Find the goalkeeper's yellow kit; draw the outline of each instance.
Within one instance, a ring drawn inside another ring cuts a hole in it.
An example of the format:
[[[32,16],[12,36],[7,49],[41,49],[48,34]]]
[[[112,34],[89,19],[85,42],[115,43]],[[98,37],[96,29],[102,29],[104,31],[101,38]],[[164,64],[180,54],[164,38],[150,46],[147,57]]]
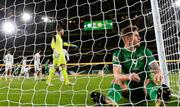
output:
[[[66,60],[65,55],[63,51],[63,46],[73,46],[73,44],[63,43],[63,41],[61,37],[62,36],[58,34],[54,37],[56,37],[56,43],[53,38],[51,42],[51,47],[53,50],[53,67],[50,68],[50,70],[49,75],[47,80],[47,84],[50,84],[52,79],[54,75],[54,73],[58,66],[59,67],[61,65],[66,65],[67,61]],[[62,73],[64,77],[64,81],[66,85],[67,84],[69,83],[68,77],[67,70],[66,66],[63,66],[62,69]]]

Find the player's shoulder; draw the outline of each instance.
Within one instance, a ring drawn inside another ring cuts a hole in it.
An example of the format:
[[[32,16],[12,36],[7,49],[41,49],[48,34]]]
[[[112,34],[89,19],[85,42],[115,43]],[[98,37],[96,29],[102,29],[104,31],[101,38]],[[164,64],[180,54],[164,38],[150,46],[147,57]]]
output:
[[[150,51],[150,49],[144,46],[141,46],[136,49],[139,51]]]
[[[39,55],[39,53],[35,53],[35,56]]]
[[[116,56],[120,54],[122,50],[122,48],[119,48],[115,50],[114,49],[113,56]]]

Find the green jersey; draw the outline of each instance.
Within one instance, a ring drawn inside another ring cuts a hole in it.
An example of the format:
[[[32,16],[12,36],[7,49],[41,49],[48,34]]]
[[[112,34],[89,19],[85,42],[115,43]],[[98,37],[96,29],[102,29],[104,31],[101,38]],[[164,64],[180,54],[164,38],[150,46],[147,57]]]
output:
[[[141,81],[139,82],[143,84],[145,79],[149,78],[149,80],[151,76],[150,75],[150,69],[149,65],[153,62],[156,61],[150,50],[146,48],[141,46],[142,47],[139,47],[134,51],[133,52],[128,50],[129,49],[123,48],[122,48],[114,52],[113,57],[113,66],[120,66],[122,69],[122,73],[125,74],[133,73],[133,72],[137,73],[140,77]]]

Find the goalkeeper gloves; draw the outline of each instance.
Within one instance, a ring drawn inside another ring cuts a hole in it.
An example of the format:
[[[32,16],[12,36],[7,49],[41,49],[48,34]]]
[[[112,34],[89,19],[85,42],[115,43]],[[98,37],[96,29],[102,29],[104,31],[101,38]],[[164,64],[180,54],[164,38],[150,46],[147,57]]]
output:
[[[71,47],[76,49],[80,48],[76,45],[72,45]]]

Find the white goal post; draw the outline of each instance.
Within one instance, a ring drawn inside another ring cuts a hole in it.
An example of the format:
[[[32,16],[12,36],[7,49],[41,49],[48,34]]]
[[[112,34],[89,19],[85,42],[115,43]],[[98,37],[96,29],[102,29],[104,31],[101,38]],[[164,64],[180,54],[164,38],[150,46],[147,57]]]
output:
[[[170,1],[164,0],[151,0],[152,15],[153,17],[154,27],[156,39],[157,48],[159,61],[162,72],[163,70],[164,79],[164,83],[171,87],[174,96],[180,97],[180,85],[177,84],[180,82],[180,67],[179,63],[180,59],[179,60],[180,48],[180,39],[179,35],[180,29],[180,25],[179,8],[176,3],[179,0],[173,1],[175,0],[168,0]],[[174,68],[171,66],[175,65]],[[173,76],[170,75],[172,74]]]

